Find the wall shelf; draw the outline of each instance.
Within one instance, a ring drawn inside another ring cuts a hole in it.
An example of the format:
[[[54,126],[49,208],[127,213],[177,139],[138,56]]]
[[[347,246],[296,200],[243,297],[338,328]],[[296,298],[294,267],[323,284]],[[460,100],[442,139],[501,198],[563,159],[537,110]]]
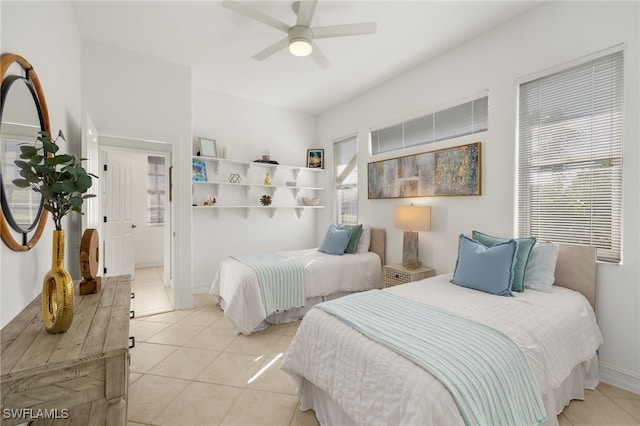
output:
[[[249,189],[252,187],[262,188],[269,192],[272,197],[276,189],[288,189],[292,191],[295,198],[301,190],[318,191],[324,190],[324,188],[317,187],[313,187],[278,185],[250,184],[225,182],[207,181],[195,181],[194,184],[201,185],[209,185],[213,186],[217,197],[217,195],[220,185],[232,187],[239,187],[245,189],[245,196],[248,197]]]
[[[219,210],[226,209],[240,209],[244,210],[244,214],[246,218],[248,218],[251,210],[263,210],[267,211],[270,216],[274,217],[277,209],[294,209],[298,217],[301,217],[302,212],[307,209],[321,209],[325,206],[245,206],[241,205],[231,206],[217,206],[191,206],[195,210],[211,210],[217,218]]]
[[[298,175],[301,170],[315,172],[324,172],[324,169],[316,168],[311,168],[300,166],[295,166],[278,164],[264,163],[252,161],[236,160],[202,156],[193,156],[193,160],[205,161],[213,165],[214,173],[218,174],[218,165],[224,163],[238,165],[242,166],[244,170],[244,176],[246,177],[251,167],[259,167],[270,170],[271,175],[274,176],[277,169],[287,169],[292,171],[295,179],[297,179]]]

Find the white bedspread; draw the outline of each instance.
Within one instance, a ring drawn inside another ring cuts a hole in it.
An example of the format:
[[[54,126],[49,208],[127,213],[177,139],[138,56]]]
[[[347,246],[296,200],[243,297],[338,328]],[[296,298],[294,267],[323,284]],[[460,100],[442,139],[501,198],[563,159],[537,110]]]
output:
[[[443,425],[464,424],[450,394],[441,383],[418,366],[392,351],[370,340],[332,316],[318,309],[312,309],[305,317],[284,358],[282,368],[292,376],[300,394],[303,377],[330,396],[357,424],[402,424]],[[443,308],[493,327],[507,334],[520,346],[532,367],[542,394],[558,387],[577,364],[592,359],[602,340],[592,308],[581,294],[554,286],[552,294],[529,290],[510,298],[492,295],[453,285],[449,282],[451,275],[448,274],[384,290]]]
[[[284,256],[290,256],[304,263],[306,298],[328,295],[339,292],[362,291],[380,287],[382,270],[379,256],[371,252],[337,256],[319,252],[315,249],[278,252]],[[248,266],[230,257],[221,262],[209,293],[214,296],[224,310],[224,314],[240,333],[250,334],[266,317],[255,272]]]

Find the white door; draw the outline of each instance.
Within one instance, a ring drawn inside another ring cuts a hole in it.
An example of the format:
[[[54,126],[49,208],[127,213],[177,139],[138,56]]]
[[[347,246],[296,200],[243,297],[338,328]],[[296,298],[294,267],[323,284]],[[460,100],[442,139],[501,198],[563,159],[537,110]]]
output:
[[[133,163],[123,152],[104,150],[104,165],[102,173],[104,201],[103,208],[104,220],[103,224],[104,234],[104,276],[130,274],[133,280],[135,276],[135,255],[134,232],[135,225],[133,221],[132,183]]]

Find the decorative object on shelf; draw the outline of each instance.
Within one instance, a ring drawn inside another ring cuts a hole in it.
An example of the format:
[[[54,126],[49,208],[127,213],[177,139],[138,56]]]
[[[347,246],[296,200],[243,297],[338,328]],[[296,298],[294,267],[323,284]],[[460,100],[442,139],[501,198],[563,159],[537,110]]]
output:
[[[309,198],[303,197],[302,200],[305,206],[317,206],[319,203],[320,199],[318,198]]]
[[[265,176],[264,181],[263,180],[264,185],[271,185],[270,173],[269,175],[268,171]]]
[[[46,202],[44,208],[50,213],[56,229],[53,237],[52,268],[45,276],[43,281],[42,300],[43,321],[47,332],[54,334],[66,332],[71,325],[73,317],[73,283],[70,275],[64,268],[64,232],[62,228],[62,218],[72,210],[82,215],[81,208],[85,198],[95,197],[95,194],[85,194],[92,185],[92,177],[98,177],[87,173],[75,156],[67,154],[59,154],[58,139],[66,140],[61,130],[54,141],[48,132],[41,131],[35,145],[22,144],[20,159],[14,162],[21,170],[20,175],[24,178],[12,180],[15,185],[22,188],[30,187],[42,195]]]
[[[213,206],[215,205],[217,201],[215,197],[211,197],[206,199],[205,200],[203,204],[205,206]]]
[[[295,181],[286,181],[286,186],[289,187],[295,187],[297,186],[297,182]]]
[[[324,149],[307,149],[307,168],[315,168],[324,169]]]
[[[481,142],[412,155],[374,162],[368,164],[368,199],[401,198],[452,195],[481,195]]]
[[[200,155],[207,157],[218,157],[216,142],[215,140],[199,137],[200,149]]]
[[[258,160],[254,160],[254,162],[259,163],[271,164],[275,165],[279,165],[279,162],[274,160],[264,160],[260,159]]]
[[[192,181],[197,182],[204,182],[208,181],[207,174],[206,166],[205,162],[197,160],[192,160]]]
[[[415,269],[421,265],[418,255],[418,233],[414,231],[426,231],[430,230],[431,206],[417,206],[411,205],[409,206],[396,206],[394,216],[394,227],[400,229],[404,229],[402,264],[406,269]]]
[[[260,199],[260,203],[264,206],[270,206],[272,202],[272,200],[271,196],[264,194],[266,195],[262,195]]]
[[[82,295],[97,293],[101,288],[101,277],[98,276],[99,254],[99,237],[97,229],[86,229],[81,240],[79,261],[81,274],[83,278],[79,284],[79,294]]]
[[[270,160],[270,152],[268,149],[264,149],[261,156],[261,160],[265,162],[269,162]]]
[[[239,174],[235,173],[230,173],[228,179],[230,183],[240,183],[241,181],[241,177]]]

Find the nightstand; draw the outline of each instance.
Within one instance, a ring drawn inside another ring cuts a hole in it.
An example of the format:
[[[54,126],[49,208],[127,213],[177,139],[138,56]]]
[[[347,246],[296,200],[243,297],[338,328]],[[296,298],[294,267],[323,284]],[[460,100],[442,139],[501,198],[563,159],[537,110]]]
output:
[[[435,276],[435,272],[433,269],[425,267],[420,267],[416,269],[408,269],[399,264],[394,264],[390,265],[385,265],[383,269],[383,281],[384,287],[389,287],[419,280],[426,278]]]

